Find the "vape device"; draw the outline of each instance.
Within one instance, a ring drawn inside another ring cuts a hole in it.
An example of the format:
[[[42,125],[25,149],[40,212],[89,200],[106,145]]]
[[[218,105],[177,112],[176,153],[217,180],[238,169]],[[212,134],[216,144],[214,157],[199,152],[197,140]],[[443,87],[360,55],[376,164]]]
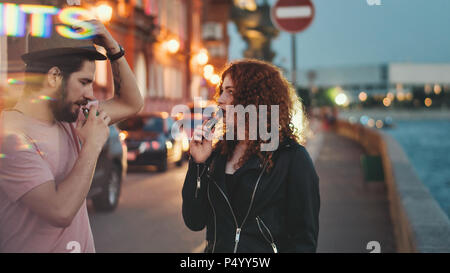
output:
[[[210,131],[214,128],[218,121],[218,119],[214,117],[211,117],[206,123],[205,125],[206,129]]]
[[[95,101],[91,101],[86,104],[86,107],[82,109],[83,113],[85,118],[87,119],[89,114],[90,109],[88,108],[92,105],[97,105],[98,107],[98,100],[93,100]],[[99,114],[98,110],[96,114],[98,116]]]
[[[211,116],[205,124],[204,126],[205,126],[207,130],[211,131],[215,126],[218,122],[219,120],[218,116],[221,110],[222,109],[218,109],[217,111],[211,114]]]

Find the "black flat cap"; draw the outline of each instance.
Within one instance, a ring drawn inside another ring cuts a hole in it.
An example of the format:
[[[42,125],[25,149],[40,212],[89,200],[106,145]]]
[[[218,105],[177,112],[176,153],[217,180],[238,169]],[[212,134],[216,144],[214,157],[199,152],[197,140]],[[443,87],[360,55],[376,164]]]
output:
[[[72,39],[61,36],[54,28],[59,25],[57,23],[53,28],[51,36],[47,38],[38,37],[27,35],[28,52],[22,55],[21,57],[25,63],[28,63],[36,61],[45,62],[46,57],[47,58],[68,55],[76,55],[85,56],[92,60],[105,60],[108,58],[96,50],[92,39]]]

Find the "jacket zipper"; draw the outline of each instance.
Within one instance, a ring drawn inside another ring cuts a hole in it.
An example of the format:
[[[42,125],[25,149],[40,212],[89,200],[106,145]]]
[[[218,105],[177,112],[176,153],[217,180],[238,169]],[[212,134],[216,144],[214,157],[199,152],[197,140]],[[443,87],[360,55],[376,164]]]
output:
[[[274,239],[268,227],[267,227],[259,216],[257,216],[256,219],[257,224],[260,231],[263,236],[266,240],[271,245],[274,252],[274,253],[278,253],[278,251],[276,245],[274,241]],[[260,223],[261,223],[268,233],[270,237],[270,240],[267,238],[262,229]]]
[[[206,168],[205,166],[202,172],[202,174],[199,174],[199,170],[200,166],[199,165],[201,164],[197,164],[197,173],[196,186],[195,195],[195,199],[197,199],[198,195],[198,191],[200,190],[201,186],[201,175],[202,177],[204,173],[206,169]]]
[[[207,185],[207,194],[208,200],[213,211],[214,219],[214,241],[212,251],[211,253],[214,253],[215,249],[216,241],[216,236],[217,232],[216,227],[216,215],[215,210],[210,198],[209,187],[209,182]]]
[[[237,252],[238,245],[240,240],[240,236],[241,230],[245,223],[248,217],[251,210],[256,192],[257,189],[261,178],[267,166],[267,162],[266,162],[257,180],[252,196],[248,211],[240,227],[239,227],[236,216],[235,215],[231,205],[226,195],[223,191],[217,184],[215,180],[213,179],[214,184],[215,184],[224,197],[230,209],[235,222],[236,227],[235,238],[235,244],[233,253]]]
[[[235,224],[237,228],[236,227],[235,239],[235,243],[234,252],[232,253],[236,253],[237,249],[237,246],[239,242],[240,236],[240,234],[241,228],[239,228],[236,216],[235,215],[230,203],[226,195],[222,190],[217,184],[215,180],[213,179],[214,184],[215,184],[224,197],[231,211]]]
[[[198,196],[198,192],[200,189],[201,181],[200,177],[197,177],[197,184],[195,194],[195,198],[196,200]]]

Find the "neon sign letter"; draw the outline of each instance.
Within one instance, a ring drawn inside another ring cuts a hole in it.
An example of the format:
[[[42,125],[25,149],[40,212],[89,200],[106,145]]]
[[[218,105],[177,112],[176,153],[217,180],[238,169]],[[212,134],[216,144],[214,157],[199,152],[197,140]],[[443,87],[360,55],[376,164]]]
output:
[[[18,5],[14,4],[7,3],[3,4],[0,3],[0,35],[23,37],[25,34],[25,20],[26,16],[23,11],[21,11]]]
[[[48,37],[51,35],[51,15],[57,14],[59,10],[55,7],[50,6],[34,5],[21,5],[21,10],[26,13],[31,15],[31,36]]]
[[[90,11],[77,7],[70,7],[61,10],[53,6],[35,5],[30,5],[26,4],[20,5],[9,3],[0,3],[0,35],[23,37],[26,29],[25,25],[26,21],[26,15],[30,14],[31,18],[30,23],[31,33],[29,35],[48,38],[51,34],[51,28],[52,16],[59,13],[59,20],[68,26],[60,26],[56,27],[56,31],[61,35],[67,38],[78,39],[87,39],[92,37],[96,34],[92,24],[84,21],[95,18]],[[76,26],[79,29],[75,30],[69,26]]]
[[[62,23],[65,24],[78,27],[82,29],[81,31],[78,31],[66,26],[57,26],[56,31],[61,35],[68,38],[77,39],[86,39],[90,38],[95,35],[93,25],[87,22],[83,21],[83,19],[85,20],[93,18],[93,15],[87,10],[81,8],[75,7],[68,8],[62,9],[59,15],[59,18]]]

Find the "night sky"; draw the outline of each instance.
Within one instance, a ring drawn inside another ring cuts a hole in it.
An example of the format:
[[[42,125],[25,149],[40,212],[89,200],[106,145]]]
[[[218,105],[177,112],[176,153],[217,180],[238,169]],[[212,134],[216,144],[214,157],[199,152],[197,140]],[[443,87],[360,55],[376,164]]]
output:
[[[327,67],[378,64],[392,62],[445,63],[450,63],[450,0],[381,0],[382,6],[371,6],[367,4],[367,0],[313,0],[316,10],[316,17],[308,29],[297,35],[297,64],[300,69]],[[290,69],[291,63],[291,42],[290,34],[281,32],[277,39],[273,41],[272,47],[276,53],[274,64]],[[230,43],[230,60],[241,58],[245,45],[236,29],[234,23],[229,23]],[[276,0],[268,0],[273,5]]]

